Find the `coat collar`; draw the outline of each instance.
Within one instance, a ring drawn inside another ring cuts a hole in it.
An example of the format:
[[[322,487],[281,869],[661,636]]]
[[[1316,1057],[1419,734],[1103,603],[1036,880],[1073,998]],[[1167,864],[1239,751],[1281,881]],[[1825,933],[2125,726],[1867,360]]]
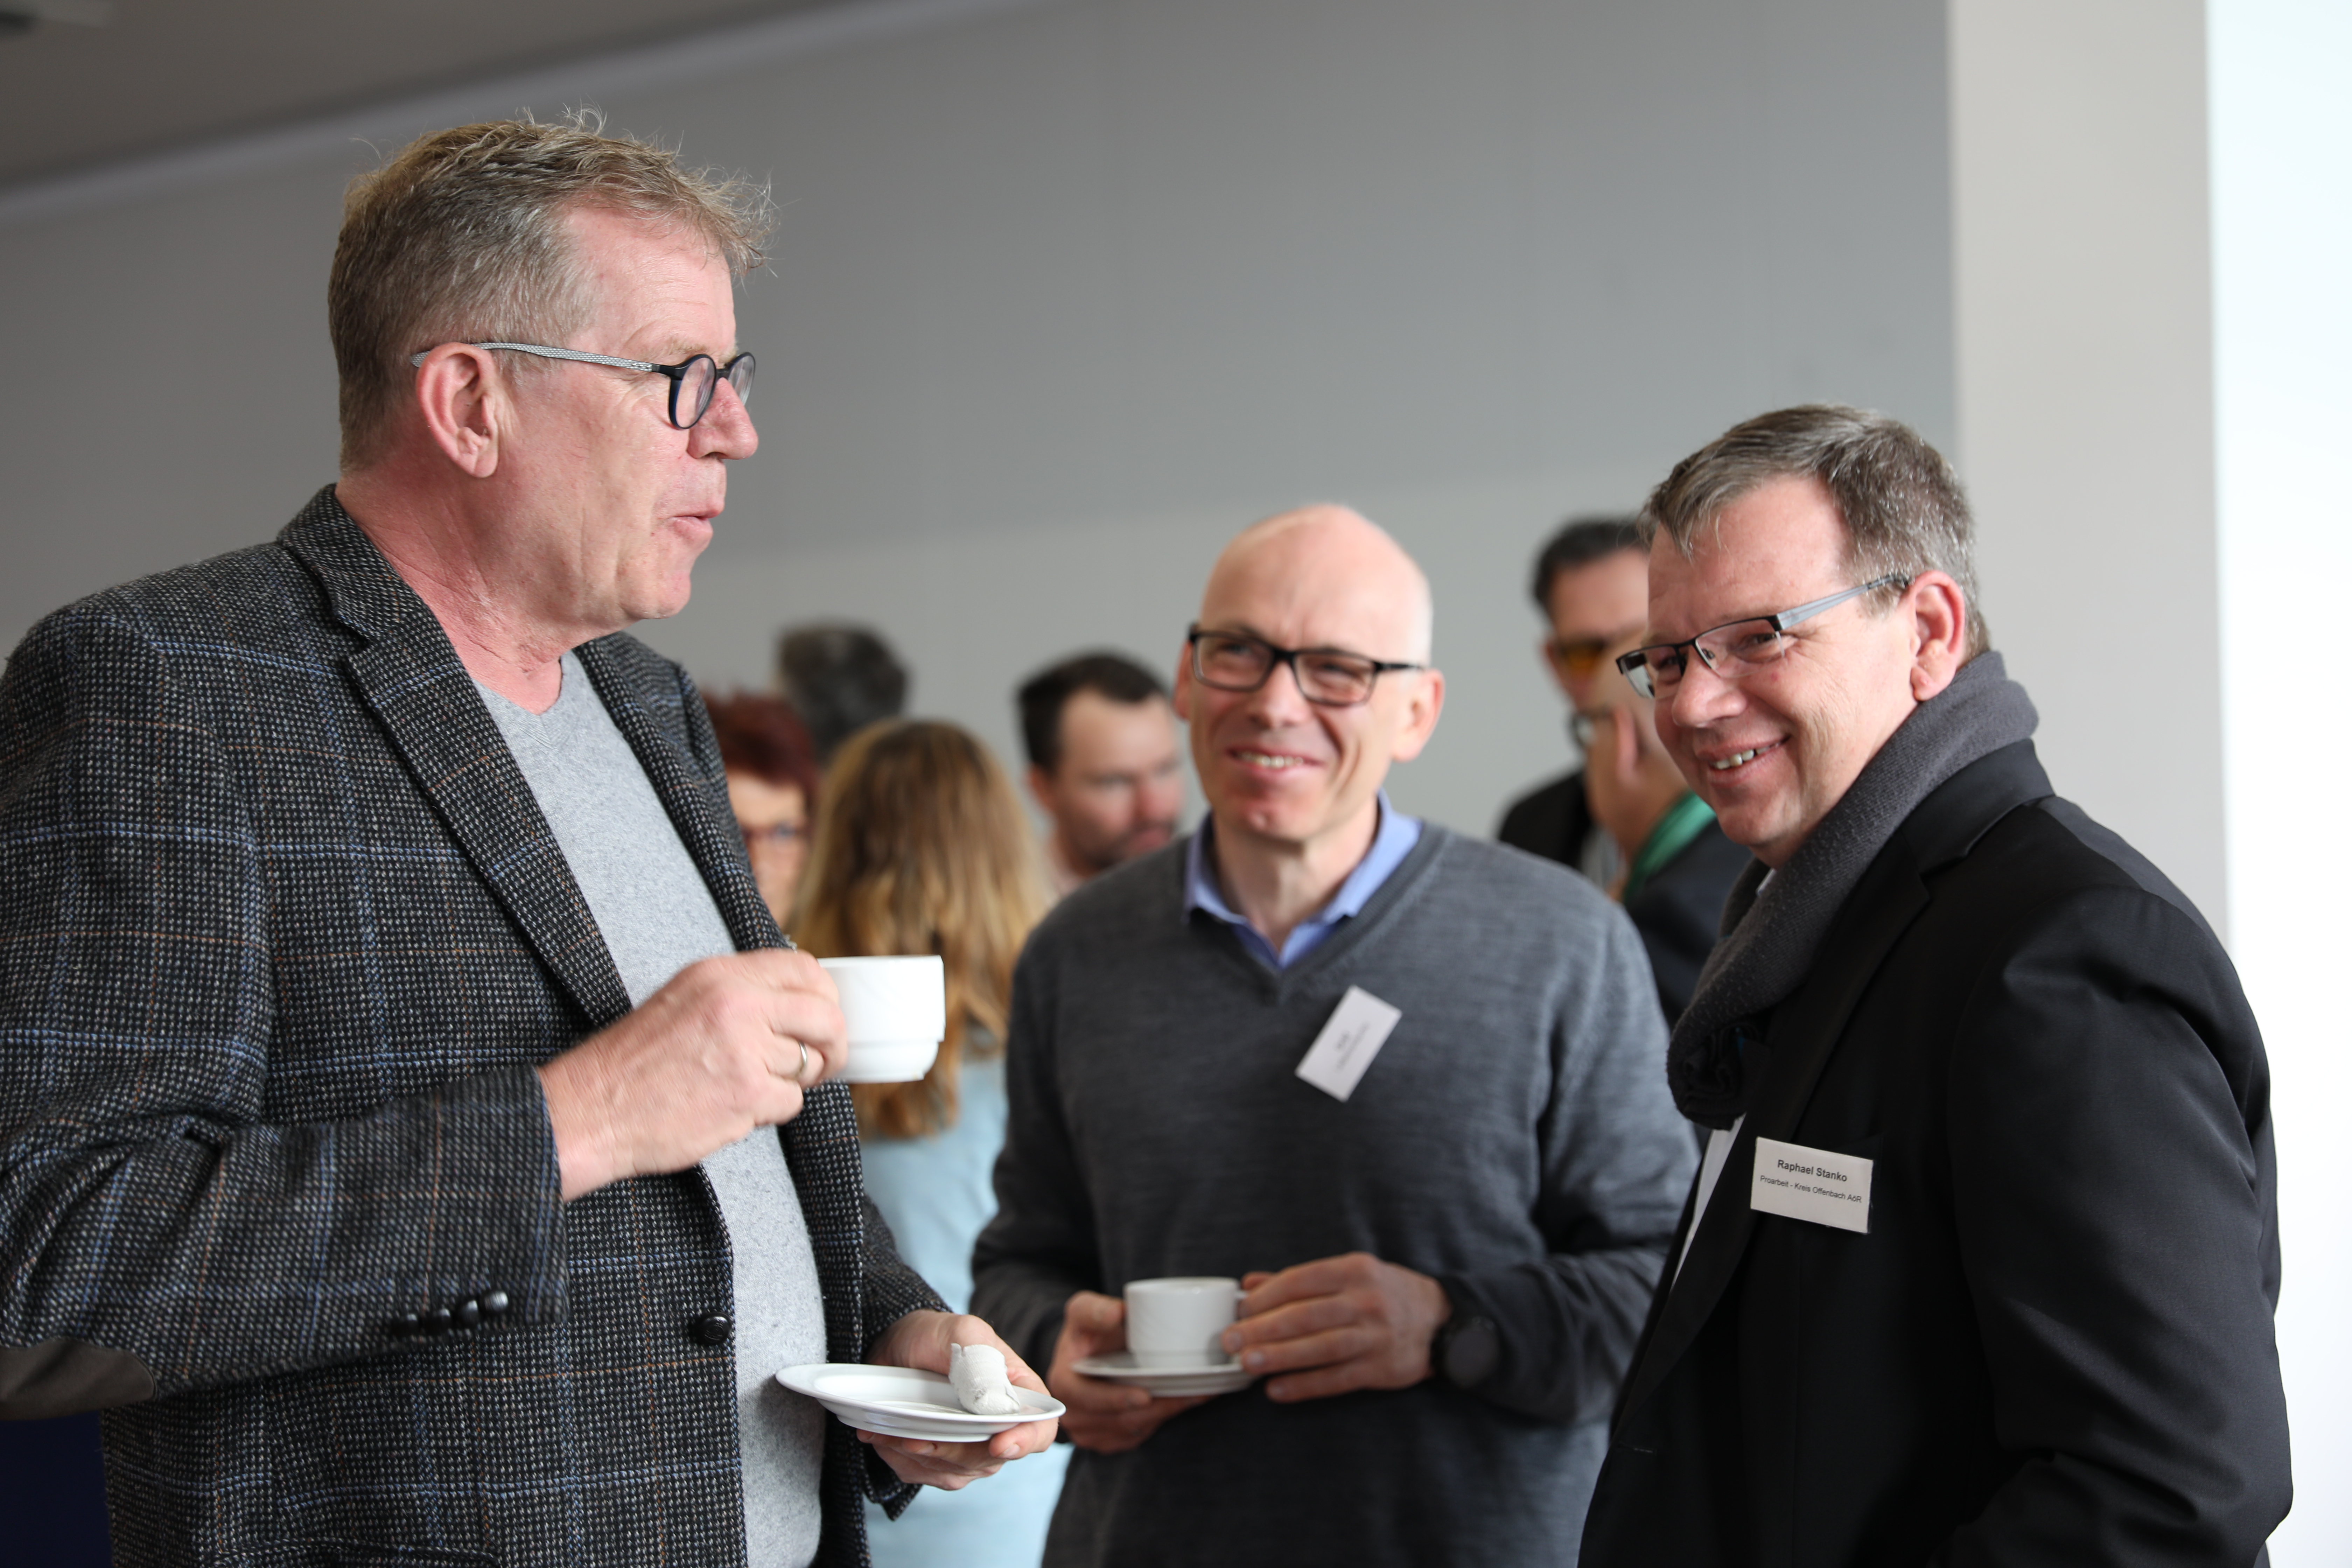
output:
[[[1745,1194],[1759,1137],[1787,1141],[1799,1123],[1815,1086],[1862,995],[1905,931],[1932,902],[1928,874],[1966,857],[1987,831],[2014,808],[2053,794],[2029,739],[1990,753],[1956,773],[1918,805],[1870,865],[1822,940],[1818,962],[1799,990],[1778,1009],[1769,1030],[1773,1053],[1681,1266],[1663,1301],[1621,1401],[1619,1422],[1660,1385],[1705,1326],[1736,1274],[1755,1225]]]
[[[279,542],[317,578],[334,615],[360,641],[341,661],[432,805],[524,936],[595,1029],[626,1014],[630,1001],[596,923],[528,783],[438,620],[341,507],[331,487],[321,490],[280,534]]]

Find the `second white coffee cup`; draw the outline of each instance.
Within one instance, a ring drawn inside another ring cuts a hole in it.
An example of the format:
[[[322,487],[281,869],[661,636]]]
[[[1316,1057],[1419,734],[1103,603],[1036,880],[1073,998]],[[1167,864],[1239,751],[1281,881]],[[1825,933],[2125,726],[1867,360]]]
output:
[[[944,967],[939,955],[829,958],[819,961],[834,979],[847,1026],[848,1064],[840,1078],[851,1083],[898,1082],[919,1080],[930,1069],[945,1033]]]
[[[1180,1277],[1131,1281],[1125,1289],[1127,1345],[1139,1365],[1149,1367],[1222,1365],[1232,1359],[1220,1342],[1223,1331],[1234,1321],[1243,1292],[1234,1278]]]

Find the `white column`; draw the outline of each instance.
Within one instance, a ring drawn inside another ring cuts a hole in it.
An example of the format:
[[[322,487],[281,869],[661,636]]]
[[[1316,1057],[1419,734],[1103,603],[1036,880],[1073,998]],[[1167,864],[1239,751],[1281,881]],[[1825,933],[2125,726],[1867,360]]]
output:
[[[2057,789],[2132,841],[2226,930],[2215,552],[2202,6],[2195,0],[1953,0],[1949,6],[1958,453],[1979,522],[1983,603],[1994,640],[2043,715],[2037,744]]]
[[[2344,808],[2352,776],[2352,716],[2342,699],[2352,679],[2336,655],[2352,595],[2352,8],[2340,0],[2215,0],[2210,16],[2217,410],[2227,833],[2233,952],[2264,1029],[2274,1077],[2285,1275],[2277,1326],[2288,1387],[2297,1490],[2294,1511],[2272,1543],[2278,1568],[2352,1563],[2352,1173],[2344,1130],[2352,1094],[2352,1037],[2341,983],[2352,936],[2352,831]]]

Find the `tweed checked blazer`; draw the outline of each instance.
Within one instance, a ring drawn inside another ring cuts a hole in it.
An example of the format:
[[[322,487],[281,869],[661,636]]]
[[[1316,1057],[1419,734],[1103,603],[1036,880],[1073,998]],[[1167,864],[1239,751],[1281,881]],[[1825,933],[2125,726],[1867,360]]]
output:
[[[731,1307],[730,1241],[700,1170],[621,1182],[566,1205],[535,1066],[629,1010],[621,979],[533,796],[441,627],[326,489],[274,542],[95,595],[45,619],[15,654],[0,694],[0,1414],[26,1417],[102,1405],[118,1564],[736,1564],[745,1560],[730,1348],[699,1343],[688,1324]],[[707,712],[684,672],[619,634],[579,649],[590,679],[654,784],[741,948],[779,942],[743,856]],[[905,1311],[939,1306],[865,1198],[848,1091],[827,1084],[781,1132],[820,1268],[830,1358],[854,1362]],[[861,1493],[895,1510],[913,1494],[837,1423],[828,1425],[820,1563],[865,1561]],[[459,1316],[439,1334],[403,1331],[404,1314]]]

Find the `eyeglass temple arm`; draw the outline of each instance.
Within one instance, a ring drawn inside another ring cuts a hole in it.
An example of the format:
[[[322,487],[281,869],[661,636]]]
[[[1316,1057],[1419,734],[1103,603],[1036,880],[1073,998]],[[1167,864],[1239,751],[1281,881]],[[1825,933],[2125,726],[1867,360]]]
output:
[[[1899,574],[1890,574],[1874,580],[1765,618],[1770,621],[1776,631],[1785,631],[1847,600],[1885,586],[1895,584],[1907,585],[1909,579]]]
[[[538,356],[629,369],[643,372],[667,371],[674,368],[642,361],[598,354],[585,352],[506,342],[470,342],[465,346],[527,353]],[[410,355],[411,366],[418,366],[432,351],[428,349]]]

